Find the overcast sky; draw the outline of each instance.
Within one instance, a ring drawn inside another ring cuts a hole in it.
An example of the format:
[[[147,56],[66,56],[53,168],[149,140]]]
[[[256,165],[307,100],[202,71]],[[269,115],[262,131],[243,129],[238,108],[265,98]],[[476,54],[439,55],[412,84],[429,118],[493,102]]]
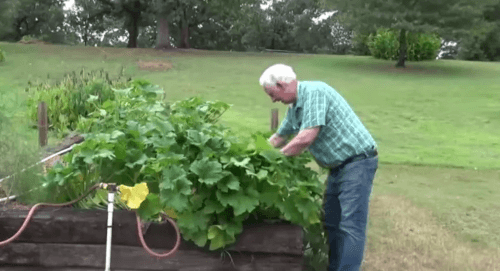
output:
[[[64,9],[70,9],[74,4],[74,0],[66,0]]]

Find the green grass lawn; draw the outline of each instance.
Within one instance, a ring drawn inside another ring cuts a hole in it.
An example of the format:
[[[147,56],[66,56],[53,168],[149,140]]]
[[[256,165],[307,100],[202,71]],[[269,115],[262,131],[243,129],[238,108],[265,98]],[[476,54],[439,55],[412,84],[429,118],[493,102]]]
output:
[[[11,135],[19,135],[20,145],[36,148],[37,132],[27,128],[24,103],[26,96],[24,90],[29,80],[34,81],[61,78],[64,73],[86,69],[103,69],[117,75],[122,66],[128,76],[147,79],[164,88],[168,100],[172,101],[197,95],[210,100],[221,100],[234,106],[222,117],[222,121],[243,136],[252,131],[269,129],[270,109],[279,108],[280,117],[284,117],[286,106],[272,103],[259,86],[258,80],[264,69],[275,63],[284,63],[293,66],[300,80],[321,80],[327,82],[342,94],[358,114],[378,142],[381,165],[374,189],[374,195],[399,195],[411,200],[414,204],[432,211],[433,215],[448,229],[458,234],[463,242],[479,243],[485,246],[500,249],[500,233],[498,229],[500,209],[498,202],[500,171],[500,75],[500,63],[490,63],[455,61],[409,62],[405,70],[393,68],[395,63],[372,59],[371,57],[192,51],[166,52],[144,49],[90,48],[80,47],[0,43],[0,47],[6,52],[6,62],[0,64],[0,111],[12,121],[12,125],[2,125],[1,129],[11,129]],[[139,61],[169,61],[174,67],[167,71],[146,71],[138,68]]]

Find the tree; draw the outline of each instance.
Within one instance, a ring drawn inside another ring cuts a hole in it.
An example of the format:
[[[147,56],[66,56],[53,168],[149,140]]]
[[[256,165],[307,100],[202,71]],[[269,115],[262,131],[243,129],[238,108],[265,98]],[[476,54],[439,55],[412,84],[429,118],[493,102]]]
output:
[[[288,50],[312,53],[322,52],[325,53],[335,51],[334,47],[339,45],[340,41],[334,41],[343,34],[333,18],[331,14],[329,18],[317,23],[314,21],[323,14],[328,11],[319,0],[291,0],[289,1],[273,1],[269,8],[265,11],[267,20],[269,24],[267,35],[269,40],[266,44],[266,48],[281,50]]]
[[[99,43],[98,38],[107,31],[110,26],[106,24],[105,17],[110,14],[112,10],[109,6],[103,5],[99,0],[75,0],[74,8],[68,12],[66,20],[71,30],[85,46],[90,45],[95,45]]]
[[[210,28],[215,29],[226,28],[227,32],[233,23],[235,23],[237,19],[241,19],[242,17],[235,18],[234,14],[242,14],[238,12],[245,6],[251,4],[260,4],[263,0],[181,0],[175,0],[175,11],[173,23],[180,29],[180,42],[179,47],[184,48],[191,48],[191,36],[193,31],[199,31],[201,25],[211,24],[215,24],[215,26]],[[228,22],[228,18],[236,19],[229,24],[231,25],[226,25]]]
[[[175,10],[175,3],[171,0],[156,0],[155,5],[153,6],[156,12],[153,11],[156,17],[156,49],[168,49],[173,48],[171,39],[170,34],[169,18],[172,18],[173,14]]]
[[[0,1],[0,40],[5,39],[12,35],[13,30],[12,26],[14,10],[14,4],[13,6],[14,1]]]
[[[219,12],[211,12],[207,19],[191,29],[190,39],[190,43],[194,48],[198,48],[214,50],[233,50],[242,51],[259,49],[266,39],[265,35],[261,33],[267,25],[264,12],[260,7],[260,2],[251,1],[244,3],[238,7],[233,9],[219,10]],[[215,11],[217,9],[211,8]]]
[[[485,22],[485,26],[484,37],[480,43],[480,47],[486,59],[492,61],[500,61],[500,35],[499,37],[500,29],[500,0],[496,4],[488,5],[485,9],[483,14]]]
[[[451,40],[455,43],[447,48],[453,50],[454,55],[449,57],[455,57],[458,55],[459,59],[481,61],[496,61],[500,60],[500,38],[498,34],[500,31],[500,1],[496,0],[496,3],[487,4],[483,10],[482,17],[482,21],[476,23],[472,29],[465,35],[459,39]]]
[[[2,10],[0,13],[4,13],[0,18],[6,18],[6,21],[0,25],[4,32],[3,39],[18,41],[24,36],[29,35],[44,39],[48,41],[62,42],[60,38],[65,38],[61,35],[64,18],[63,6],[64,0],[15,0],[11,1],[6,1],[1,4]]]
[[[335,10],[339,10],[352,29],[370,29],[382,27],[398,30],[400,39],[399,59],[395,67],[405,67],[406,51],[406,42],[405,40],[407,32],[432,32],[440,34],[441,37],[452,37],[461,34],[472,25],[479,20],[481,9],[480,1],[470,0],[352,0],[348,1],[340,0],[327,0]]]
[[[350,47],[350,31],[342,27],[336,19],[328,18],[316,24],[316,19],[326,11],[320,0],[289,0],[287,1],[273,1],[268,8],[263,10],[260,6],[260,1],[250,1],[242,2],[239,7],[226,9],[209,7],[208,12],[209,16],[206,21],[201,21],[190,29],[190,45],[196,48],[223,50],[251,51],[269,49],[316,53],[346,53]],[[225,3],[219,0],[218,4]]]
[[[148,12],[150,9],[150,5],[155,4],[150,1],[146,0],[97,0],[101,3],[105,10],[110,10],[109,14],[117,20],[123,20],[123,26],[127,31],[129,35],[128,39],[127,48],[137,48],[137,41],[139,34],[139,28],[142,26],[147,26],[148,18]]]

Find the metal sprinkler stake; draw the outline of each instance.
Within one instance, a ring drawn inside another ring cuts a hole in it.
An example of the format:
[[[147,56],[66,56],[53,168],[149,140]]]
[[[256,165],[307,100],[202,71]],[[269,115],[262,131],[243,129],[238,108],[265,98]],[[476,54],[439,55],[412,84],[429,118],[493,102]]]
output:
[[[104,183],[103,188],[108,189],[108,210],[107,231],[106,253],[105,271],[110,271],[111,250],[112,230],[113,215],[114,205],[114,198],[115,194],[117,191],[118,187],[114,184],[105,184]]]

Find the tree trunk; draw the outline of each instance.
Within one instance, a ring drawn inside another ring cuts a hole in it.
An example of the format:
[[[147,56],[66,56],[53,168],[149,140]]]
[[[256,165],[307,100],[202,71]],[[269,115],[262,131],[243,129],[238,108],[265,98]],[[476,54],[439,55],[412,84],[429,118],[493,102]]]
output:
[[[406,31],[405,29],[401,29],[400,33],[400,37],[399,42],[400,42],[399,55],[399,59],[397,65],[396,63],[396,67],[400,67],[404,68],[405,66],[405,61],[407,53]]]
[[[16,35],[15,33],[16,37],[15,39],[18,41],[22,39],[22,38],[25,34],[22,29],[22,24],[25,23],[26,23],[27,17],[25,16],[16,22],[16,28],[15,26]]]
[[[82,36],[84,42],[84,46],[87,46],[88,42],[88,38],[89,34],[88,26],[87,23],[84,27],[84,32]]]
[[[168,49],[172,48],[172,46],[170,41],[170,37],[168,20],[166,16],[160,13],[158,13],[157,18],[157,44],[156,49]]]
[[[181,29],[181,41],[180,48],[184,48],[188,49],[190,48],[189,39],[189,25],[186,19],[183,18],[182,20]]]
[[[129,34],[129,38],[127,46],[127,48],[137,48],[137,41],[139,32],[138,29],[138,25],[140,17],[140,12],[135,12],[130,14],[131,16],[131,23],[128,29]]]
[[[181,32],[181,43],[180,47],[183,48],[189,49],[190,48],[189,39],[189,27],[187,26],[183,26]]]

